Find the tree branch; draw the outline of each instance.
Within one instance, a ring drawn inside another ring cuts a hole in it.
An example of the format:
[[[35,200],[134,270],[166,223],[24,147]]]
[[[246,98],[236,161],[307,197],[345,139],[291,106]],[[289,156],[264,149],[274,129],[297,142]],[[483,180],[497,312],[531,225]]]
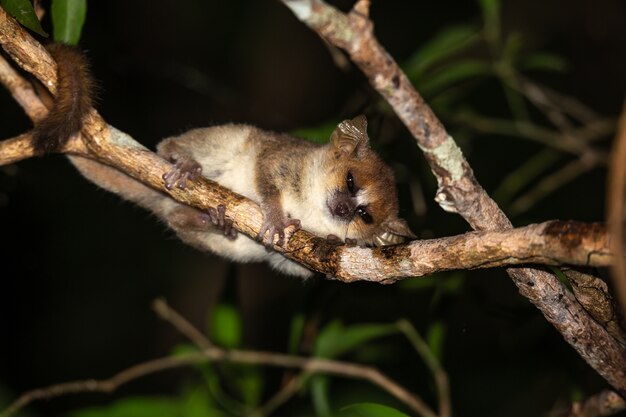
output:
[[[347,15],[319,0],[281,0],[298,18],[319,34],[324,40],[345,50],[353,61],[369,79],[371,85],[386,99],[417,141],[418,146],[422,149],[439,186],[435,199],[444,210],[459,213],[475,230],[504,230],[512,228],[510,221],[479,184],[460,149],[393,59],[378,42],[373,33],[373,24],[361,9],[366,2],[360,1]],[[525,268],[508,268],[508,273],[523,295],[531,301],[590,365],[623,395],[626,395],[626,360],[623,348],[596,322],[591,318],[562,283],[553,275],[540,270]]]
[[[393,60],[374,38],[371,23],[364,12],[368,3],[362,0],[348,17],[317,0],[283,0],[291,7],[297,6],[302,17],[327,36],[329,42],[348,50],[354,62],[362,68],[373,84],[391,104],[417,139],[441,185],[436,199],[444,209],[460,213],[477,230],[509,229],[512,224],[478,184],[460,150]],[[184,190],[165,191],[161,176],[170,169],[171,165],[107,123],[94,111],[86,118],[82,133],[68,143],[65,152],[85,156],[114,167],[148,185],[169,195],[179,202],[202,209],[224,204],[237,230],[251,237],[256,236],[262,222],[262,213],[256,204],[204,178]],[[508,270],[521,292],[541,309],[544,314],[587,361],[621,393],[626,393],[626,361],[621,348],[576,302],[569,291],[553,276],[542,271],[518,268]],[[378,250],[329,246],[324,240],[304,231],[298,231],[281,247],[274,248],[288,257],[313,269],[350,281],[350,263],[342,261],[345,254],[358,253],[357,264],[367,263],[362,254],[369,253],[374,264],[395,251],[405,255],[412,252],[410,245]],[[54,92],[56,83],[55,65],[46,52],[0,7],[0,43],[19,65],[33,74]],[[8,143],[13,152],[28,152],[28,146],[23,146],[27,139],[23,136]],[[0,152],[0,160],[17,160],[16,154],[6,158],[4,145]],[[415,264],[415,257],[412,262],[394,261],[403,264]],[[388,281],[391,276],[383,275],[382,282]],[[401,271],[391,271],[396,278]]]
[[[65,395],[91,392],[112,393],[120,387],[138,378],[162,371],[213,361],[302,369],[311,374],[319,373],[368,381],[392,395],[420,416],[438,417],[422,400],[373,367],[340,361],[305,357],[257,351],[235,350],[227,350],[216,347],[208,347],[199,352],[176,357],[165,357],[141,363],[128,368],[107,379],[101,380],[92,379],[62,383],[26,392],[1,413],[0,417],[8,417],[36,400],[50,399]],[[160,316],[171,323],[179,331],[204,346],[211,343],[203,336],[197,337],[202,334],[161,299],[154,302],[155,309]]]
[[[554,222],[529,226],[509,232],[478,232],[447,238],[415,241],[405,245],[376,249],[333,245],[305,231],[299,231],[283,246],[274,249],[310,268],[346,282],[361,280],[389,283],[401,278],[415,277],[452,269],[488,268],[506,265],[535,263],[550,264],[566,264],[586,266],[604,266],[610,263],[611,257],[608,250],[608,240],[602,227],[598,225]],[[106,124],[95,111],[85,124],[82,135],[92,137],[86,144],[78,138],[71,140],[64,151],[70,154],[88,157],[110,165],[163,192],[167,192],[179,202],[203,209],[221,204],[226,204],[226,212],[232,216],[237,229],[251,237],[255,237],[261,225],[262,215],[257,204],[206,179],[194,183],[188,190],[165,190],[161,175],[170,169],[170,164],[143,147],[129,136]],[[0,165],[33,156],[30,134],[0,142]],[[28,85],[15,72],[6,74],[1,78],[9,80],[10,90],[14,95],[21,95],[21,86]],[[47,83],[54,81],[45,79],[47,72],[38,73],[38,77]],[[571,240],[574,232],[581,236],[574,246]],[[32,98],[25,106],[42,104]],[[21,43],[35,42],[25,36]],[[45,55],[45,50],[29,48]],[[28,68],[41,68],[32,63]],[[19,50],[18,45],[9,50]]]

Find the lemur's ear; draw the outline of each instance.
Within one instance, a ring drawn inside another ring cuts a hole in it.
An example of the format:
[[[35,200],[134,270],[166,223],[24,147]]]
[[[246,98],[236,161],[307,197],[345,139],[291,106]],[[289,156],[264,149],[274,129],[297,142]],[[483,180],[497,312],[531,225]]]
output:
[[[337,126],[331,135],[330,142],[335,149],[342,154],[348,156],[353,156],[358,154],[361,149],[369,149],[369,138],[367,134],[367,120],[364,115],[360,115],[350,120],[345,120]]]

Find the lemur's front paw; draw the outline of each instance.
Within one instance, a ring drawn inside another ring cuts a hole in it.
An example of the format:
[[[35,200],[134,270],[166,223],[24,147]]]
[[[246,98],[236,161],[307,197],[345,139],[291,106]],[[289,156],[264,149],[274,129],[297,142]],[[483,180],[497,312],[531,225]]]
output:
[[[187,158],[177,160],[171,170],[164,174],[162,178],[165,182],[165,186],[169,191],[175,186],[181,189],[185,189],[187,186],[187,180],[193,181],[199,177],[202,172],[202,168],[199,163],[192,159]]]
[[[287,217],[277,217],[270,215],[266,215],[264,222],[257,237],[257,241],[263,242],[266,245],[273,245],[275,236],[277,235],[278,239],[275,244],[281,247],[284,243],[285,235],[285,229],[291,226],[294,226],[294,232],[301,228],[300,220]]]

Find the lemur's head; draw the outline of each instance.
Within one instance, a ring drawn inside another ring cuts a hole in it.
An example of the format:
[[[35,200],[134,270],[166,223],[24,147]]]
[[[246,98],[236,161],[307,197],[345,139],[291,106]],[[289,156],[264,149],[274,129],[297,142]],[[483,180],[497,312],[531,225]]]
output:
[[[327,209],[333,218],[346,224],[345,238],[356,239],[359,244],[382,246],[400,243],[407,238],[415,237],[404,220],[398,217],[398,201],[393,172],[370,147],[367,132],[367,119],[362,115],[350,120],[342,121],[333,132],[330,138],[327,171],[330,179],[326,202]]]

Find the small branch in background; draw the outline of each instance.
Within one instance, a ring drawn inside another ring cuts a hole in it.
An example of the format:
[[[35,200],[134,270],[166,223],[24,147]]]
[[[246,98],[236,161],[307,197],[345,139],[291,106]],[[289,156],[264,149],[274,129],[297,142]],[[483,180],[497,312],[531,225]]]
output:
[[[557,96],[563,101],[556,101],[550,96],[556,93],[531,81],[518,75],[518,82],[516,86],[517,90],[532,102],[551,122],[569,142],[575,142],[583,146],[585,142],[591,141],[589,138],[583,135],[578,135],[575,127],[568,117],[571,115],[577,115],[584,120],[583,127],[592,127],[602,119],[573,98],[566,99],[565,95],[561,94]],[[571,114],[568,114],[568,109],[572,109]]]
[[[109,379],[99,380],[92,379],[55,384],[50,386],[25,392],[15,401],[0,413],[0,417],[9,417],[33,402],[40,400],[48,400],[72,394],[77,394],[94,392],[105,393],[112,393],[121,386],[138,378],[155,373],[199,363],[203,363],[208,360],[208,356],[201,352],[193,354],[190,354],[183,357],[166,357],[141,363],[130,367],[116,374]]]
[[[616,291],[623,311],[626,312],[626,264],[624,260],[625,249],[624,244],[625,205],[626,171],[626,101],[620,118],[618,132],[616,136],[611,154],[611,160],[609,166],[607,204],[607,223],[613,236],[611,241],[613,253],[617,254],[616,259],[612,266],[612,273]]]
[[[468,115],[462,114],[456,117],[458,121],[481,133],[505,135],[533,141],[569,154],[573,154],[582,158],[597,161],[597,163],[606,164],[608,157],[605,152],[591,148],[586,142],[596,140],[611,133],[614,128],[614,120],[604,119],[599,121],[591,127],[587,126],[582,126],[571,131],[568,136],[560,132],[549,129],[528,121],[520,121],[485,117],[474,114]],[[582,138],[586,139],[574,139],[572,138]]]
[[[433,354],[427,344],[410,322],[401,319],[397,324],[399,329],[413,345],[415,349],[426,364],[434,378],[437,389],[439,417],[451,417],[452,413],[452,405],[450,395],[449,379],[447,374],[437,359]]]
[[[626,401],[616,393],[613,391],[606,390],[597,394],[582,401],[579,401],[572,404],[569,410],[555,414],[551,417],[608,417],[626,409]]]
[[[529,79],[522,74],[517,73],[520,89],[518,90],[528,98],[528,99],[537,104],[541,104],[551,109],[564,113],[585,125],[591,125],[602,118],[588,107],[576,99],[568,95],[563,94]]]
[[[214,361],[301,369],[310,374],[320,373],[353,379],[358,379],[370,382],[390,394],[418,415],[425,417],[438,417],[420,397],[412,393],[373,367],[340,361],[295,356],[268,352],[240,350],[227,350],[216,347],[210,347],[199,352],[191,353],[184,356],[166,357],[138,364],[120,372],[109,379],[99,380],[91,379],[57,384],[23,393],[16,401],[0,413],[0,417],[9,417],[36,400],[51,399],[66,395],[92,392],[111,393],[123,385],[141,377],[167,370]],[[192,341],[202,334],[162,300],[157,300],[154,304],[155,309],[159,315],[170,323],[185,336],[194,335]],[[201,344],[206,344],[203,336],[198,339]]]
[[[579,158],[568,163],[563,167],[544,177],[530,190],[513,201],[509,207],[509,212],[511,216],[516,216],[526,212],[536,205],[540,201],[555,191],[582,175],[597,167],[597,163],[585,161]]]
[[[164,298],[158,298],[153,301],[152,305],[153,309],[160,318],[168,322],[197,346],[201,349],[208,349],[214,347],[212,342],[186,319],[176,311],[170,308]]]
[[[311,374],[303,372],[294,376],[272,397],[264,404],[250,413],[247,417],[264,417],[269,416],[296,395],[302,387],[303,381]]]
[[[163,298],[158,298],[153,301],[153,308],[159,317],[168,322],[176,329],[190,340],[199,348],[204,350],[214,347],[213,343],[195,327],[181,315],[170,307]],[[307,374],[304,372],[293,378],[273,397],[265,404],[252,412],[247,417],[264,417],[269,415],[293,397],[299,391],[302,382]]]

